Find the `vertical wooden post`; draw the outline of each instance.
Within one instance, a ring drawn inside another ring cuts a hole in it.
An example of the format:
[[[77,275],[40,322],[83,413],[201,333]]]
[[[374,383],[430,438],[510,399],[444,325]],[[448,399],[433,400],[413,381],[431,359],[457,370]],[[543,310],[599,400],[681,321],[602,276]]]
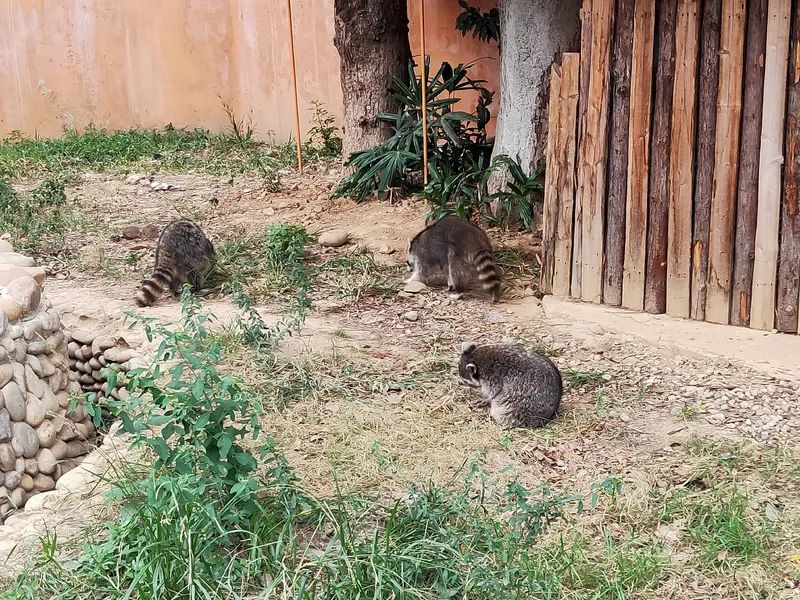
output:
[[[798,314],[800,310],[800,10],[794,8],[790,48],[789,88],[787,100],[784,188],[781,216],[781,233],[776,314],[776,328],[782,332],[798,332]]]
[[[619,307],[622,301],[623,270],[625,251],[625,232],[631,91],[631,69],[633,42],[635,0],[618,0],[617,8],[612,66],[612,102],[608,188],[606,220],[604,283],[603,288],[603,303]]]
[[[704,0],[701,24],[701,51],[699,77],[696,178],[694,200],[694,215],[692,248],[691,303],[690,315],[693,319],[704,320],[708,275],[708,261],[712,192],[714,177],[716,126],[716,106],[719,78],[719,52],[722,0]]]
[[[592,175],[585,179],[581,192],[582,216],[582,273],[581,296],[583,300],[598,303],[602,302],[602,280],[607,160],[608,152],[608,122],[610,103],[610,60],[615,10],[615,0],[594,0],[592,8],[592,33],[591,70],[589,86],[589,99],[591,106],[587,116],[585,165],[584,170]]]
[[[428,167],[427,106],[427,83],[426,60],[425,33],[424,0],[419,0],[420,26],[421,75],[421,96],[423,151],[423,181],[427,186],[428,180]]]
[[[709,267],[705,317],[708,321],[725,324],[729,323],[733,242],[739,150],[740,127],[742,103],[742,82],[745,27],[745,11],[744,0],[723,0],[722,11],[719,62],[719,86],[717,100],[715,159],[709,240]]]
[[[559,122],[562,110],[560,102],[561,90],[561,66],[554,63],[551,68],[548,113],[548,128],[545,163],[545,176],[542,233],[542,249],[543,261],[539,287],[541,292],[545,294],[552,294],[553,277],[556,269],[555,260],[555,243],[558,232],[558,218],[559,202],[558,183],[560,172],[564,167],[559,160],[558,152],[562,133],[559,129]]]
[[[577,137],[577,121],[580,69],[580,55],[576,53],[563,53],[562,58],[559,103],[559,111],[557,127],[558,135],[558,145],[555,151],[557,161],[559,165],[556,186],[558,209],[554,255],[555,271],[552,284],[552,294],[560,296],[570,295],[571,257],[573,241],[573,223],[575,203],[575,176]]]
[[[671,315],[687,318],[690,313],[690,284],[693,204],[693,174],[694,170],[696,82],[700,7],[698,0],[679,0],[676,23],[675,77],[673,95],[671,132],[667,271],[666,312]]]
[[[578,129],[577,188],[574,217],[572,259],[571,286],[570,295],[575,298],[582,298],[582,235],[583,207],[580,200],[583,195],[583,189],[593,175],[588,169],[586,156],[587,146],[586,132],[589,100],[589,89],[591,66],[592,32],[592,8],[593,0],[583,0],[581,10],[580,69]]]
[[[286,0],[287,6],[287,11],[289,35],[289,40],[291,59],[291,67],[293,87],[293,91],[295,122],[296,148],[297,153],[298,169],[299,173],[303,173],[303,168],[301,146],[302,146],[301,139],[299,113],[299,109],[295,55],[293,32],[293,24],[291,4],[291,0]]]
[[[781,184],[784,115],[786,96],[786,81],[792,0],[770,0],[769,7],[765,61],[761,146],[758,185],[758,212],[755,239],[755,263],[753,273],[752,301],[750,324],[752,328],[769,330],[773,329],[775,321],[775,297],[778,255]]]
[[[667,250],[668,239],[669,197],[669,168],[672,101],[674,84],[675,30],[678,0],[660,0],[658,19],[658,54],[656,66],[649,180],[648,208],[649,212],[644,310],[651,313],[663,313],[666,309]]]
[[[750,309],[754,262],[756,223],[758,204],[758,189],[762,118],[762,103],[764,96],[764,67],[767,30],[767,0],[749,0],[747,10],[741,139],[737,199],[730,323],[736,325],[748,326],[750,321]]]
[[[647,204],[650,143],[651,105],[651,92],[653,69],[655,10],[655,0],[636,0],[635,7],[632,57],[628,169],[627,180],[626,233],[622,297],[622,306],[635,310],[642,311],[644,304],[644,293],[647,235]]]

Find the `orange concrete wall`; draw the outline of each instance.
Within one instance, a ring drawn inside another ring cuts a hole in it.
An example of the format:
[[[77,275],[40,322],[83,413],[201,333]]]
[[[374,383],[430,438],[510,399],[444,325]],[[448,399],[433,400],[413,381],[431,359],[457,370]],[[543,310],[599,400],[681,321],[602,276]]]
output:
[[[285,1],[277,0],[7,0],[0,4],[0,138],[15,130],[47,137],[58,136],[66,125],[80,130],[90,123],[107,128],[160,127],[166,124],[219,130],[229,124],[219,98],[229,103],[240,118],[250,114],[260,136],[272,130],[277,141],[284,141],[293,133],[294,123]],[[320,100],[337,117],[342,109],[338,55],[333,45],[333,0],[292,0],[302,133],[307,133],[310,101]],[[488,80],[490,89],[497,89],[497,47],[463,36],[453,28],[459,8],[456,0],[429,0],[426,8],[427,50],[436,69],[442,60],[465,63],[484,55],[496,59],[481,61],[474,74]],[[419,55],[417,1],[409,0],[412,53]],[[475,4],[491,6],[495,0],[483,0]]]

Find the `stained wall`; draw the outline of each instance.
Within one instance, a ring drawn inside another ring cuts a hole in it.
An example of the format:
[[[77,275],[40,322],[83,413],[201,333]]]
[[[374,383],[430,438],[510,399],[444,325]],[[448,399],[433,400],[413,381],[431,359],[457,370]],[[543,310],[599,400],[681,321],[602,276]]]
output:
[[[250,116],[259,134],[274,133],[276,141],[284,141],[292,134],[294,125],[286,2],[277,0],[0,0],[0,138],[17,129],[27,135],[58,136],[66,125],[80,130],[91,123],[104,128],[183,126],[220,130],[229,124],[221,103],[227,102],[239,117]],[[333,0],[292,0],[302,133],[308,132],[311,100],[319,100],[338,118],[342,106],[338,55],[333,45]],[[453,26],[460,9],[456,0],[428,0],[426,7],[426,40],[434,69],[445,59],[455,64],[486,56],[475,68],[475,76],[488,80],[490,89],[497,89],[497,47],[458,33]],[[418,1],[409,0],[411,52],[419,56]],[[483,0],[474,4],[491,6],[494,0]]]

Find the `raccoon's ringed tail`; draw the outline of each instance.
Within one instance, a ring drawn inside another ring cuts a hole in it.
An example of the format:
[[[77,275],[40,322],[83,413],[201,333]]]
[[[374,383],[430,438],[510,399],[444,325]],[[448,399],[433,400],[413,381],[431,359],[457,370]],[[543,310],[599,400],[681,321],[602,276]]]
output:
[[[476,253],[474,260],[479,280],[485,289],[492,292],[494,301],[499,300],[499,296],[501,283],[498,270],[490,252],[484,250]]]
[[[142,283],[142,284],[136,295],[136,303],[140,306],[150,306],[156,302],[163,294],[165,289],[169,288],[173,280],[173,276],[171,272],[165,269],[157,268],[150,279]]]

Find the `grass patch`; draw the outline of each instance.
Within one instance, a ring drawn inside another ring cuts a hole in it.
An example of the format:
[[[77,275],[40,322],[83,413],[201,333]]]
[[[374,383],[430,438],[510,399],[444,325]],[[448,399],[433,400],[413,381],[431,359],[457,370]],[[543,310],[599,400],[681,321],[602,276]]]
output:
[[[612,377],[606,373],[598,371],[580,371],[572,369],[564,369],[562,373],[565,385],[565,391],[586,387],[596,387],[601,386],[612,380]]]
[[[259,140],[250,120],[238,118],[224,102],[222,106],[228,116],[230,126],[216,134],[204,129],[184,129],[168,125],[162,129],[136,129],[109,131],[90,125],[81,133],[66,128],[62,137],[50,139],[25,137],[16,131],[0,143],[0,175],[13,179],[23,178],[74,177],[80,173],[92,171],[109,172],[140,170],[183,171],[195,169],[214,175],[228,175],[232,177],[247,173],[256,173],[264,176],[265,188],[276,191],[280,186],[278,170],[296,166],[296,149],[293,141],[278,145]],[[303,158],[308,163],[329,160],[341,153],[341,142],[332,118],[321,104],[314,102],[312,106],[312,127],[309,138],[303,145]]]
[[[177,328],[139,317],[149,339],[162,338],[154,364],[128,372],[131,399],[110,404],[144,457],[112,484],[112,498],[121,509],[120,519],[101,528],[71,560],[62,560],[56,538],[44,538],[41,557],[1,596],[8,600],[26,598],[206,598],[291,597],[300,599],[405,598],[526,598],[561,585],[540,568],[541,558],[536,543],[549,529],[605,499],[614,499],[620,490],[615,480],[600,482],[585,496],[554,491],[546,483],[527,489],[513,476],[497,484],[478,461],[469,462],[445,485],[413,485],[405,497],[388,502],[340,490],[330,498],[308,495],[288,462],[256,423],[258,394],[238,376],[222,374],[216,366],[226,350],[209,328],[214,318],[201,312],[199,302],[184,291],[182,323]],[[568,555],[561,558],[561,574],[571,569]]]
[[[9,233],[17,250],[38,254],[58,255],[64,248],[64,231],[68,224],[71,212],[65,192],[63,182],[57,179],[48,179],[31,192],[17,193],[8,180],[0,176],[0,231]]]
[[[305,246],[315,237],[300,226],[283,223],[271,226],[256,234],[239,234],[225,240],[217,249],[217,262],[209,280],[209,285],[222,293],[229,291],[238,284],[249,295],[256,299],[271,298],[281,300],[291,293],[302,293],[318,297],[331,297],[353,303],[367,296],[395,294],[400,288],[396,276],[401,268],[378,266],[370,254],[359,251],[322,260],[309,254]]]

